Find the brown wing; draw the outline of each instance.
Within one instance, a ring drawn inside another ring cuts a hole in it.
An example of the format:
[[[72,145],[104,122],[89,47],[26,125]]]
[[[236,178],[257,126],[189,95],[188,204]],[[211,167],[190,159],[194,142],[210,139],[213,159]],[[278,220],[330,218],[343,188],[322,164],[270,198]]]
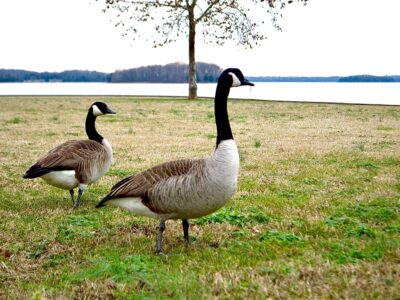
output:
[[[74,169],[83,161],[87,160],[96,159],[100,153],[104,151],[103,146],[99,143],[95,141],[89,140],[70,140],[56,147],[51,150],[35,164],[45,168],[64,167]]]
[[[90,176],[90,171],[85,173],[95,161],[107,160],[107,153],[103,146],[98,142],[90,140],[70,140],[56,147],[51,150],[37,162],[26,171],[24,178],[34,178],[55,170],[75,170],[77,179],[81,182],[85,182],[88,180],[87,176]]]
[[[143,172],[124,179],[115,185],[107,197],[109,199],[121,197],[138,197],[147,198],[147,192],[157,183],[172,177],[187,174],[196,166],[204,163],[204,159],[187,159],[185,160],[180,160],[164,163],[147,170]]]

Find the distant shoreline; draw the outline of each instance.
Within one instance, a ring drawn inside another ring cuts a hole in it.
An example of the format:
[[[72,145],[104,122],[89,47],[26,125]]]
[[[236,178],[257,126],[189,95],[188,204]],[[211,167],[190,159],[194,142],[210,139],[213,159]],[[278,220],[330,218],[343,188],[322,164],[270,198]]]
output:
[[[110,73],[82,70],[74,70],[58,72],[38,72],[14,69],[0,69],[0,83],[25,82],[29,83],[44,82],[88,82],[115,83],[187,83],[188,79],[187,68],[186,64],[176,63],[161,66],[157,65],[124,70],[120,70]],[[370,82],[400,82],[400,75],[390,75],[380,76],[365,74],[360,75],[342,76],[248,76],[249,80],[256,82]],[[216,65],[199,62],[197,70],[197,83],[215,83],[222,69]]]

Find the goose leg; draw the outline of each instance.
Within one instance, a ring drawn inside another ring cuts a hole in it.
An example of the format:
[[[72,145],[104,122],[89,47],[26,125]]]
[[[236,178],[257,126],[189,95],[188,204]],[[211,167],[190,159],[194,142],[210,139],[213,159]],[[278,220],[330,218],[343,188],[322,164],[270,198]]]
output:
[[[189,243],[189,232],[188,234],[189,227],[189,223],[187,219],[183,219],[182,222],[183,229],[184,235],[184,239],[186,243]]]
[[[83,190],[79,188],[78,191],[78,196],[77,200],[74,205],[73,207],[76,208],[80,206],[81,202],[81,197],[83,193]]]
[[[165,229],[165,222],[163,219],[161,222],[160,220],[158,236],[157,242],[156,249],[155,253],[157,254],[161,254],[162,252],[162,236]]]
[[[74,205],[74,208],[76,208],[80,206],[81,202],[81,197],[83,193],[86,189],[88,185],[86,184],[80,183],[79,185],[78,192],[78,196],[77,200]]]
[[[70,190],[69,190],[71,197],[73,208],[75,204],[74,199],[74,190],[72,189]]]

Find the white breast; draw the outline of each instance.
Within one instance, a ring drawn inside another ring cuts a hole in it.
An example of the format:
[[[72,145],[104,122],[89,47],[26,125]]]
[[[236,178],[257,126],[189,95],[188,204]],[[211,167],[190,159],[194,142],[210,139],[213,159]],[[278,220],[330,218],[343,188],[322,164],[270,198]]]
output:
[[[211,158],[209,165],[209,178],[211,179],[218,185],[229,193],[236,191],[237,181],[239,170],[239,155],[238,150],[236,144],[234,140],[225,140],[220,142],[214,154]]]
[[[102,144],[106,150],[110,157],[110,162],[111,164],[113,154],[112,151],[112,147],[110,143],[104,138],[103,137]]]
[[[79,183],[75,176],[75,171],[73,170],[63,170],[61,171],[53,171],[41,176],[41,178],[51,185],[59,188],[68,190],[73,189],[77,187]]]
[[[112,148],[109,142],[105,139],[102,139],[102,144],[107,154],[107,159],[98,163],[94,163],[91,170],[90,179],[88,183],[92,183],[96,181],[102,177],[109,169],[111,165],[113,156],[112,149]]]

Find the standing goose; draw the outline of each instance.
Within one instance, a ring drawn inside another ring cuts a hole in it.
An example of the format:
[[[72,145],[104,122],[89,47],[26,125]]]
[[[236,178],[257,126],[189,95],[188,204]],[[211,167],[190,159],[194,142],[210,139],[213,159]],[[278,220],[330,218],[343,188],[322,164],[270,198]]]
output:
[[[74,208],[79,207],[82,195],[87,186],[97,180],[107,172],[112,162],[112,149],[110,143],[98,133],[95,127],[95,123],[97,116],[108,114],[115,114],[104,102],[95,102],[90,107],[86,119],[85,127],[89,140],[69,140],[51,150],[27,170],[22,178],[35,178],[40,177],[46,181],[50,185],[63,189],[69,190]],[[78,187],[78,197],[76,203],[74,199],[74,188]]]
[[[189,242],[189,236],[188,232],[189,226],[188,219],[197,218],[207,215],[221,208],[233,195],[236,190],[239,167],[239,156],[237,147],[233,137],[228,117],[227,106],[227,100],[231,87],[254,84],[245,79],[242,73],[239,69],[230,68],[223,71],[219,78],[215,98],[215,113],[217,132],[216,150],[212,156],[202,159],[189,159],[167,162],[122,180],[113,187],[108,195],[104,197],[96,207],[98,208],[107,205],[118,206],[131,211],[139,215],[157,218],[160,222],[156,249],[156,253],[162,253],[162,235],[165,228],[165,221],[169,219],[182,219],[183,230],[185,242]]]

